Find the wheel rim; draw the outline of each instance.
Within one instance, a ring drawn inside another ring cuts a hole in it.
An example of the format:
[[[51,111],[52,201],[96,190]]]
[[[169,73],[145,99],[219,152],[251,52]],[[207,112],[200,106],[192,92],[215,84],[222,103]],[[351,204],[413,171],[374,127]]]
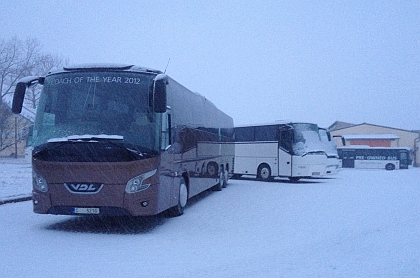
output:
[[[228,170],[225,170],[224,181],[224,186],[226,187],[228,183],[229,178],[229,174]]]
[[[187,187],[184,181],[180,185],[179,199],[179,203],[181,207],[185,207],[187,203],[188,197],[188,192]]]
[[[260,173],[261,178],[264,179],[268,179],[270,175],[270,172],[268,168],[266,167],[262,167]]]
[[[224,187],[225,180],[224,173],[225,172],[221,171],[219,177],[219,182],[222,187]]]
[[[211,176],[217,176],[216,169],[216,168],[213,164],[209,164],[207,167],[207,171],[210,177]]]

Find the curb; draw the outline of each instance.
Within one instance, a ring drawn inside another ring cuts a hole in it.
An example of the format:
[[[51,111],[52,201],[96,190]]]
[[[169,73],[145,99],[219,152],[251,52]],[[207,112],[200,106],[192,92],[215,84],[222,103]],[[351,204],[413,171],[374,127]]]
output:
[[[25,196],[13,198],[5,199],[4,200],[0,199],[0,205],[3,205],[9,203],[14,203],[26,201],[32,200],[32,196],[31,195],[29,196]]]

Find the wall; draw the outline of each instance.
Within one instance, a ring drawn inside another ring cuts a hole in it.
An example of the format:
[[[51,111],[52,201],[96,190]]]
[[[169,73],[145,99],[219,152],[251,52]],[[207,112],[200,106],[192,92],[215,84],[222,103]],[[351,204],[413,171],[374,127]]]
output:
[[[398,140],[380,139],[354,139],[350,140],[347,140],[347,142],[350,142],[350,145],[366,145],[372,147],[389,147],[393,146],[392,143],[393,142],[398,142]]]

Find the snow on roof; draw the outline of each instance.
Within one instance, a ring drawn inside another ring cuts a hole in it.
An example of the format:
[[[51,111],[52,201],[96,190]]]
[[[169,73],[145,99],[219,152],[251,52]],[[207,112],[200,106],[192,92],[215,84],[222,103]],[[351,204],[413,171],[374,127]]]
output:
[[[400,137],[393,134],[348,134],[346,135],[342,135],[343,138],[347,140],[368,139],[386,139],[391,140],[400,139]]]
[[[95,70],[104,70],[123,71],[146,72],[154,73],[158,74],[163,72],[160,71],[155,69],[144,67],[128,64],[105,63],[93,63],[89,64],[80,64],[64,66],[63,68],[56,68],[52,70],[47,75],[52,74],[59,73],[69,71],[74,71]]]
[[[303,122],[299,121],[285,120],[277,120],[273,122],[258,123],[250,124],[242,124],[234,126],[236,127],[245,127],[262,126],[278,125],[280,124],[284,125],[291,124],[314,124],[316,123]]]

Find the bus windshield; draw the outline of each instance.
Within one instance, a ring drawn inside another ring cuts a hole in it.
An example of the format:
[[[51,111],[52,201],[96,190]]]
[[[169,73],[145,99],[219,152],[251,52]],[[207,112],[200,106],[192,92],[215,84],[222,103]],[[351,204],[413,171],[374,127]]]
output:
[[[93,72],[76,72],[55,74],[46,77],[41,95],[33,130],[33,136],[31,144],[34,147],[52,141],[64,141],[69,138],[77,141],[78,136],[85,139],[89,137],[116,139],[150,150],[159,151],[159,118],[151,111],[149,93],[155,75],[142,73],[106,71],[95,71]]]
[[[302,123],[293,123],[294,132],[293,153],[300,156],[310,153],[318,153],[323,151],[323,149],[319,134],[318,127],[316,124]]]

